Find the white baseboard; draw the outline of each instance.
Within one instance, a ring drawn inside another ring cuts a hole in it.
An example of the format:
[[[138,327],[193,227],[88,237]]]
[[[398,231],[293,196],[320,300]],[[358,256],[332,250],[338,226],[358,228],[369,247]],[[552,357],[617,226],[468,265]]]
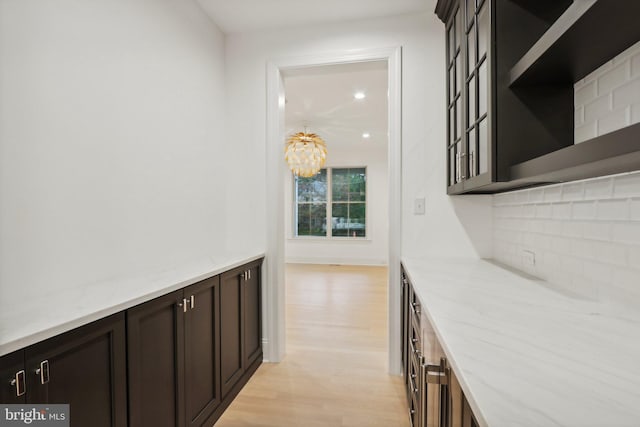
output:
[[[338,258],[328,257],[286,257],[285,262],[293,264],[322,264],[345,265],[379,266],[387,266],[388,264],[386,260],[378,260],[354,258],[346,258],[342,257]]]

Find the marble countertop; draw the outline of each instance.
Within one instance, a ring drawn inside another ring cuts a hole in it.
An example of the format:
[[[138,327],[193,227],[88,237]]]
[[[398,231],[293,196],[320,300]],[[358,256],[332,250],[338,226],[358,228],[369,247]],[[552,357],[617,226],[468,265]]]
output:
[[[263,257],[264,253],[254,255],[228,255],[221,257],[197,260],[188,265],[184,265],[179,268],[166,271],[156,275],[97,283],[57,290],[49,293],[43,292],[28,298],[13,299],[7,298],[0,301],[0,356],[22,348],[142,303]]]
[[[567,294],[543,281],[521,275],[487,261],[475,259],[440,259],[404,258],[403,264],[442,345],[479,423],[484,427],[553,427],[640,427],[640,312],[581,299]]]

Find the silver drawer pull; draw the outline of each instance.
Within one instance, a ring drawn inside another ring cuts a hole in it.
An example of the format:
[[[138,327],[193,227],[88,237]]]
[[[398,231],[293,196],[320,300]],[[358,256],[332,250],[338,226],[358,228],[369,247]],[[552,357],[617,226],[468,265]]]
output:
[[[24,370],[21,370],[17,372],[16,371],[15,378],[11,380],[10,385],[15,387],[16,389],[16,396],[18,397],[22,396],[26,393],[25,372]]]
[[[35,374],[40,376],[40,381],[43,385],[49,382],[50,377],[49,372],[49,364],[48,360],[45,360],[40,363],[40,367],[35,370]]]
[[[195,299],[194,295],[191,295],[190,298],[190,308],[193,309],[194,309],[195,303]]]

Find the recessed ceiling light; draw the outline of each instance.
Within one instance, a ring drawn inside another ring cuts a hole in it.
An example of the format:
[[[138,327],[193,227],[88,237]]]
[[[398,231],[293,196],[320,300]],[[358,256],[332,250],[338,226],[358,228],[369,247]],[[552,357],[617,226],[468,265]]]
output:
[[[358,100],[364,99],[366,96],[366,94],[365,93],[360,91],[361,92],[357,92],[354,94],[354,98]]]
[[[366,139],[370,138],[370,134],[366,132],[362,134],[362,137]]]

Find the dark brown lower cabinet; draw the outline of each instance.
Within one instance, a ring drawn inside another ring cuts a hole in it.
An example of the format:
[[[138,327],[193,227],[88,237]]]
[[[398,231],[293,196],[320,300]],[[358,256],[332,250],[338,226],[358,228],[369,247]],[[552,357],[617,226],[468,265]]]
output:
[[[129,427],[192,427],[213,425],[260,364],[262,360],[261,331],[261,308],[260,260],[242,267],[202,281],[178,291],[127,310],[127,327],[129,382]]]
[[[221,403],[219,365],[220,339],[219,316],[219,277],[215,276],[183,289],[128,310],[129,408],[130,426],[168,427],[201,426]]]
[[[119,313],[57,336],[0,358],[0,373],[3,385],[0,396],[3,403],[36,404],[70,404],[70,426],[75,427],[93,426],[102,427],[127,427],[126,347],[125,340],[125,320],[124,313]]]
[[[256,262],[232,270],[221,275],[221,299],[224,303],[221,307],[221,364],[222,396],[226,396],[256,361],[262,358],[261,301],[260,263]]]
[[[411,427],[479,427],[468,403],[453,370],[449,365],[442,346],[428,317],[422,314],[423,306],[410,281],[403,267],[401,271],[402,292],[403,296],[402,321],[403,329],[402,334],[403,372],[407,393]]]
[[[70,404],[71,427],[208,427],[214,424],[262,362],[261,283],[261,259],[220,275],[212,277],[116,314],[15,352],[0,357],[0,404]]]
[[[177,291],[127,310],[127,327],[129,387],[129,427],[180,427],[184,426],[184,406],[182,397],[184,393],[184,316],[182,291]]]

